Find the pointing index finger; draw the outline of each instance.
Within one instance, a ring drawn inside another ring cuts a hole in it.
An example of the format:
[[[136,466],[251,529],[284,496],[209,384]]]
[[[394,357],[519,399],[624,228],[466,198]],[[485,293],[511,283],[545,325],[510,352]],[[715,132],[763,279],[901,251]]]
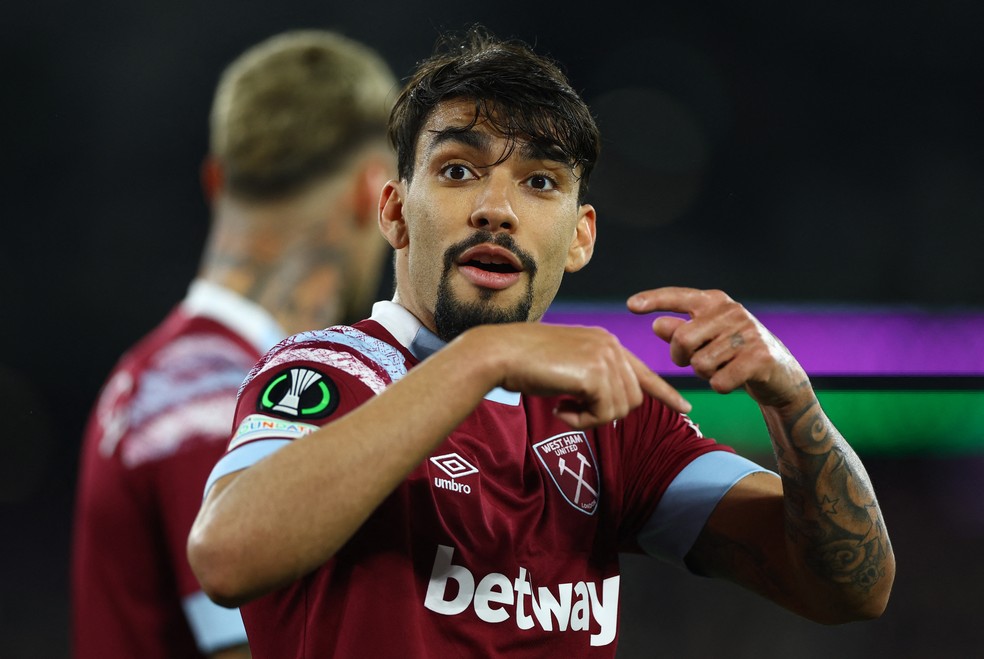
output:
[[[642,314],[657,311],[666,311],[687,314],[693,317],[694,313],[708,304],[706,292],[698,289],[682,287],[662,287],[637,293],[628,299],[627,304],[630,311],[637,314]]]

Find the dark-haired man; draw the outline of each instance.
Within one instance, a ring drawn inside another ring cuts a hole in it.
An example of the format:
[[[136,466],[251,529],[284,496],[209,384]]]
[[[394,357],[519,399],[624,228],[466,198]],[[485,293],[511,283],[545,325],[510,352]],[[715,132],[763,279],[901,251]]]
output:
[[[381,57],[365,45],[329,31],[293,31],[269,38],[238,57],[224,72],[215,94],[210,123],[210,151],[204,179],[213,211],[209,242],[200,270],[187,295],[162,324],[123,357],[108,379],[90,420],[82,450],[73,550],[72,583],[74,656],[78,659],[167,659],[249,656],[239,611],[218,607],[203,594],[187,562],[186,543],[208,473],[227,446],[239,385],[262,354],[289,333],[362,317],[374,297],[386,250],[376,228],[378,190],[396,169],[386,138],[386,125],[397,81]]]
[[[743,388],[760,404],[777,452],[781,479],[702,435],[686,416],[690,404],[610,335],[598,329],[539,324],[565,273],[580,270],[590,260],[595,242],[595,210],[583,200],[600,141],[591,114],[557,67],[521,45],[477,33],[421,64],[396,102],[389,126],[401,177],[382,188],[379,227],[396,251],[397,294],[356,326],[294,336],[266,355],[251,374],[240,396],[235,437],[208,481],[206,498],[189,540],[189,555],[207,593],[226,605],[241,604],[256,657],[350,656],[613,657],[617,633],[620,551],[643,551],[707,575],[729,578],[809,618],[830,623],[880,616],[894,577],[894,557],[874,494],[861,463],[820,409],[806,374],[784,347],[741,306],[721,292],[666,287],[637,293],[627,302],[632,312],[674,311],[691,318],[658,317],[653,328],[679,364],[689,364],[719,392]]]

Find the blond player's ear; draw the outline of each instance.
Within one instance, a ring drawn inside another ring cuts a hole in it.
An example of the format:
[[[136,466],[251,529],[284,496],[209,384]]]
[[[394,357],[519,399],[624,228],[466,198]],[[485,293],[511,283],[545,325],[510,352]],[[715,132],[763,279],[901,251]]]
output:
[[[596,212],[592,205],[584,204],[579,207],[579,217],[575,230],[575,234],[570,245],[565,270],[569,272],[575,272],[581,269],[590,261],[594,249],[596,238]]]
[[[224,173],[221,164],[213,157],[209,155],[204,160],[201,166],[200,175],[202,188],[206,199],[209,204],[212,204],[221,192],[224,185]]]
[[[401,249],[409,244],[408,232],[403,214],[403,186],[401,182],[396,180],[389,180],[384,185],[380,195],[378,219],[380,231],[394,249]]]
[[[370,157],[363,162],[356,175],[353,201],[357,220],[361,226],[371,221],[378,210],[378,203],[382,189],[390,175],[390,166],[380,157]]]

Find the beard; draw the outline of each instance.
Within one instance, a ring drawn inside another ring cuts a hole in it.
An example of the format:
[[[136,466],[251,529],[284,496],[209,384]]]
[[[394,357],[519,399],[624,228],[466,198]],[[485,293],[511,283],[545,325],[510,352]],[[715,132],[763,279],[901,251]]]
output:
[[[530,255],[516,246],[512,236],[505,233],[493,234],[487,231],[479,231],[468,238],[449,247],[445,253],[442,274],[438,289],[434,315],[436,333],[442,340],[449,342],[468,329],[480,325],[528,321],[533,302],[533,283],[537,269],[536,263]],[[508,249],[517,256],[528,276],[525,295],[511,307],[501,307],[495,304],[495,296],[500,291],[489,289],[479,289],[479,301],[469,302],[460,300],[451,289],[450,274],[460,254],[474,246],[488,243]]]

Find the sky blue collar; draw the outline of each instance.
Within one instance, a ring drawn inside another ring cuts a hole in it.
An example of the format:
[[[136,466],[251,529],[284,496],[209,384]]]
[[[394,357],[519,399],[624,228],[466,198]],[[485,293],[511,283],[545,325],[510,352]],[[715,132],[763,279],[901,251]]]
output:
[[[422,361],[445,346],[446,342],[441,339],[425,327],[421,326],[410,343],[407,348],[418,360]]]

